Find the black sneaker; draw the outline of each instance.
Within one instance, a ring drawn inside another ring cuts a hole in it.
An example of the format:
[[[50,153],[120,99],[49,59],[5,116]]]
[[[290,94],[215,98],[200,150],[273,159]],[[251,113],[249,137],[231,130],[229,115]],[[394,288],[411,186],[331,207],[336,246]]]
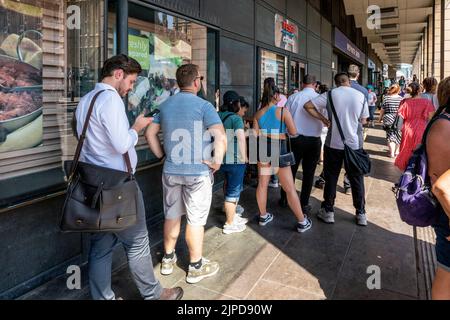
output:
[[[315,188],[320,189],[324,189],[325,183],[325,182],[322,178],[318,178],[320,179],[316,180],[315,184]]]
[[[300,224],[302,223],[297,223],[297,230],[299,233],[303,233],[311,229],[312,225],[312,222],[310,218],[306,215],[305,214],[306,224],[304,225]]]

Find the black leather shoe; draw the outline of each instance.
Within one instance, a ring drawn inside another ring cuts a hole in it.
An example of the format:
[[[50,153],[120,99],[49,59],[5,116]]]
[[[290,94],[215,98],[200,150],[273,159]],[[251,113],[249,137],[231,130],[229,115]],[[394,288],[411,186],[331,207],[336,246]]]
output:
[[[287,208],[288,206],[288,202],[286,198],[281,198],[278,203],[281,208]]]
[[[180,287],[177,287],[173,288],[164,288],[160,297],[159,300],[181,300],[181,299],[183,296],[184,292],[182,288]]]

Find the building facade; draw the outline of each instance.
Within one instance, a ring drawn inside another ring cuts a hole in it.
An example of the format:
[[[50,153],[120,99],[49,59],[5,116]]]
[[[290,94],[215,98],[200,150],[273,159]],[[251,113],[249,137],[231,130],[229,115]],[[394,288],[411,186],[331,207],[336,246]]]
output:
[[[0,27],[5,31],[0,37],[0,79],[6,79],[11,87],[22,87],[21,91],[0,96],[0,104],[7,108],[7,99],[15,99],[23,109],[0,115],[0,250],[0,298],[14,298],[66,271],[68,265],[87,263],[88,243],[86,234],[62,234],[58,228],[58,219],[63,202],[66,183],[62,163],[73,156],[76,141],[71,132],[70,121],[78,100],[99,82],[99,72],[105,59],[117,53],[127,53],[139,61],[144,70],[127,102],[127,111],[131,121],[144,110],[157,108],[166,99],[177,92],[175,73],[177,67],[185,63],[197,63],[204,78],[203,97],[218,106],[222,94],[228,90],[235,90],[249,101],[253,113],[257,109],[265,77],[274,77],[278,85],[285,93],[300,87],[302,76],[309,72],[331,87],[334,75],[355,62],[362,70],[361,84],[376,84],[384,66],[355,25],[354,18],[346,15],[343,1],[269,0],[155,0],[151,1],[123,0],[23,0],[0,2]],[[139,161],[137,177],[144,193],[149,230],[161,230],[162,212],[161,165],[148,149],[142,136],[137,146]],[[151,235],[152,243],[159,242],[160,231]],[[115,263],[123,263],[124,259],[119,257]]]

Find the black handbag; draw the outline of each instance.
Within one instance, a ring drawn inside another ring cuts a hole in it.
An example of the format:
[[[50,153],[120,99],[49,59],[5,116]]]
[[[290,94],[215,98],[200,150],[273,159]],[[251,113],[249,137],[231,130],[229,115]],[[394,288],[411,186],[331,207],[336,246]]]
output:
[[[333,103],[331,90],[328,95],[328,99],[330,106],[344,146],[344,163],[346,171],[350,175],[366,175],[370,173],[371,169],[371,161],[368,153],[364,149],[358,150],[354,150],[347,145],[345,137]]]
[[[294,153],[292,152],[291,139],[288,133],[287,135],[287,139],[289,147],[289,151],[286,153],[282,154],[281,142],[281,138],[279,141],[280,152],[279,161],[279,167],[282,168],[290,167],[296,164]],[[283,107],[281,113],[281,117],[280,131],[280,135],[282,131],[283,119],[284,107]]]
[[[137,209],[139,190],[138,185],[132,172],[131,162],[128,153],[123,155],[126,163],[128,172],[111,169],[79,161],[87,130],[95,102],[104,90],[97,93],[92,99],[77,147],[73,161],[65,161],[64,167],[68,180],[68,187],[60,221],[60,229],[64,232],[100,232],[121,231],[135,224],[137,220]]]

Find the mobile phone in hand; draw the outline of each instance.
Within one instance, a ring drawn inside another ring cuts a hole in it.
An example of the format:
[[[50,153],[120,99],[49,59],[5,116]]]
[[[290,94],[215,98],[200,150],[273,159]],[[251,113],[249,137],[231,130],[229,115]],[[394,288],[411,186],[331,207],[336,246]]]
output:
[[[157,114],[161,112],[160,111],[159,109],[155,109],[151,111],[146,114],[145,113],[145,117],[153,117]]]

